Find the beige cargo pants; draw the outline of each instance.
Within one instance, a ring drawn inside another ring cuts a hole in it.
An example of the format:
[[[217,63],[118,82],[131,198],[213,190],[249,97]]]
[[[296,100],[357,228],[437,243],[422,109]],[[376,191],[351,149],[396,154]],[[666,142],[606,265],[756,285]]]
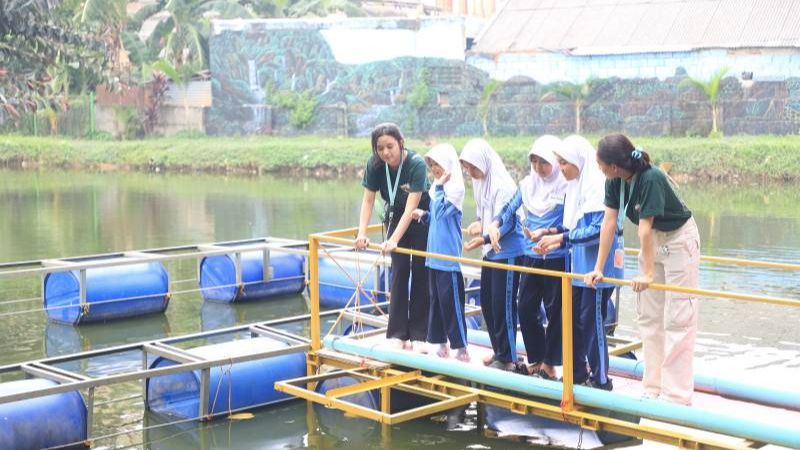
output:
[[[637,319],[643,343],[645,366],[643,384],[645,395],[677,403],[689,405],[694,391],[693,372],[693,360],[698,318],[698,300],[689,294],[646,289],[636,299]],[[699,284],[699,269],[700,247],[698,230],[694,219],[690,218],[681,228],[670,232],[654,231],[654,282],[693,288],[697,288]],[[640,254],[639,260],[640,268],[642,263]]]

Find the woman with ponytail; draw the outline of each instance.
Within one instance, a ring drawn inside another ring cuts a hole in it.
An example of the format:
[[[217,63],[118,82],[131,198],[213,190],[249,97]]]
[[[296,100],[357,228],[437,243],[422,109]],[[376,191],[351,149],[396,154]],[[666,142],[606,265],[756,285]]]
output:
[[[697,299],[689,294],[647,289],[651,283],[676,285],[696,289],[699,283],[699,261],[700,249],[699,234],[691,212],[677,195],[672,180],[660,169],[651,165],[649,155],[620,133],[604,137],[599,143],[597,155],[598,165],[606,177],[605,192],[605,217],[601,228],[600,249],[594,271],[585,276],[586,283],[592,285],[603,280],[602,268],[616,232],[621,230],[625,215],[637,226],[641,249],[639,253],[639,274],[632,279],[632,288],[637,295],[636,302],[637,319],[642,337],[645,366],[643,381],[645,397],[656,398],[687,405],[691,404],[693,390],[693,355],[697,326],[698,308]],[[622,261],[623,253],[615,252],[614,259]]]

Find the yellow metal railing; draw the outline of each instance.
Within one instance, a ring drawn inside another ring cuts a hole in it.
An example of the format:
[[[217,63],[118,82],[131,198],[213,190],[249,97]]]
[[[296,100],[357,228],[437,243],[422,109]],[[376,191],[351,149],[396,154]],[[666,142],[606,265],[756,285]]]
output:
[[[754,267],[776,269],[795,271],[800,271],[800,264],[781,263],[777,262],[747,260],[737,258],[709,256],[701,255],[700,260],[704,262],[726,264]],[[626,247],[624,251],[628,254],[638,254],[639,249]]]
[[[563,383],[562,410],[571,411],[576,407],[573,392],[572,325],[572,280],[583,280],[583,274],[579,274],[518,266],[495,262],[433,253],[397,247],[394,252],[416,256],[436,258],[468,265],[514,271],[561,278],[562,287],[562,313]],[[321,349],[321,341],[319,317],[319,290],[318,267],[319,245],[325,243],[344,245],[354,245],[354,239],[357,233],[357,227],[310,235],[309,238],[311,317],[311,350],[315,351]],[[654,283],[648,288],[658,290],[687,293],[696,296],[721,298],[744,301],[800,307],[800,300],[793,299],[687,287]],[[732,258],[710,257],[702,257],[702,261],[791,270],[800,270],[800,265],[750,261]],[[622,286],[631,286],[631,281],[622,279],[604,278],[604,282]],[[381,230],[381,225],[373,225],[368,228],[368,232],[373,233]],[[379,245],[369,244],[369,249],[380,250]],[[625,249],[629,253],[636,253],[637,249]],[[309,376],[314,368],[309,364]]]

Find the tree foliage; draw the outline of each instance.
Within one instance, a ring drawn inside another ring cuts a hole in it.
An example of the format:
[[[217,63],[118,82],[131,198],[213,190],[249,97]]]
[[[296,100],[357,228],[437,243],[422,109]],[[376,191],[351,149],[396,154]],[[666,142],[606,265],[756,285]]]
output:
[[[60,110],[66,108],[70,88],[82,90],[91,89],[104,77],[103,45],[92,35],[80,32],[74,24],[68,1],[64,7],[59,0],[5,0],[0,3],[0,119],[9,118],[16,120],[22,113],[45,109]]]

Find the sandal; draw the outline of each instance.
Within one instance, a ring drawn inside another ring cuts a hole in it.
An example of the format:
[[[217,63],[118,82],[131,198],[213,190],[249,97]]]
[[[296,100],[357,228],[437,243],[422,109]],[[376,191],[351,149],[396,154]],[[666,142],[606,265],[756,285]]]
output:
[[[531,375],[530,369],[529,368],[526,364],[521,362],[517,362],[514,366],[513,371],[514,373],[524,375]]]
[[[526,366],[527,370],[527,375],[536,375],[541,369],[542,364],[541,360],[540,362],[535,362],[530,364]]]
[[[514,363],[507,363],[497,360],[496,360],[491,363],[488,367],[505,371],[514,371],[516,367]]]
[[[549,375],[545,370],[541,369],[536,373],[536,376],[545,380],[552,381],[558,381],[557,377]]]

